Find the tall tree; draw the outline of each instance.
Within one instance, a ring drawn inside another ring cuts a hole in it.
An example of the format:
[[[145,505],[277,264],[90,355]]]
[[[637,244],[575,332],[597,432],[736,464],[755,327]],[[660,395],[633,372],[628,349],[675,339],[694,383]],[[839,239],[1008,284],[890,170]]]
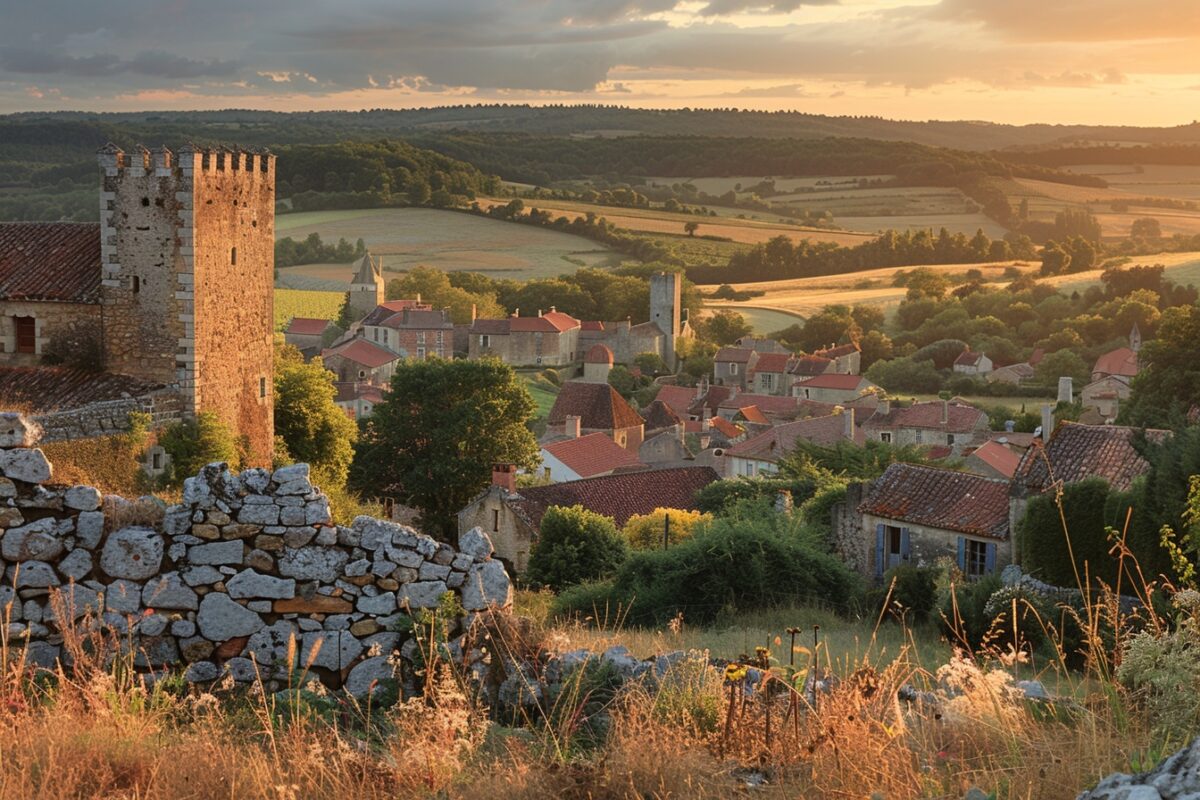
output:
[[[455,534],[455,514],[488,485],[494,463],[512,463],[525,468],[536,467],[539,447],[527,424],[536,408],[524,384],[511,367],[497,360],[449,361],[434,359],[405,363],[396,370],[389,391],[365,425],[351,470],[351,486],[367,495],[392,496],[420,511],[422,526],[430,533],[447,539]]]
[[[1178,421],[1200,402],[1200,306],[1168,308],[1161,316],[1156,338],[1145,343],[1140,353],[1141,371],[1133,378],[1131,398],[1121,406],[1121,419],[1130,424],[1164,427]]]
[[[353,456],[353,444],[358,434],[357,426],[335,403],[334,374],[324,368],[319,358],[306,364],[296,348],[288,344],[276,347],[274,413],[276,435],[291,459],[309,464],[326,478],[344,485]]]

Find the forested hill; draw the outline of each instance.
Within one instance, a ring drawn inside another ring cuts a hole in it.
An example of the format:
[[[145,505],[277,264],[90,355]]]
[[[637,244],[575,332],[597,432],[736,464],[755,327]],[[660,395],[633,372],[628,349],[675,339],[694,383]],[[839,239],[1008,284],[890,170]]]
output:
[[[1167,128],[1038,124],[1018,126],[974,121],[906,121],[869,117],[837,117],[789,111],[771,112],[724,109],[638,109],[596,105],[549,106],[507,105],[466,105],[420,109],[289,113],[246,110],[181,112],[97,113],[72,112],[15,114],[0,118],[0,145],[8,144],[11,124],[46,120],[61,128],[67,122],[82,122],[101,129],[105,126],[143,130],[148,139],[174,140],[179,134],[250,144],[323,143],[342,138],[376,138],[449,129],[482,132],[521,132],[555,136],[582,135],[612,136],[633,134],[781,138],[851,137],[901,141],[966,150],[990,150],[1017,147],[1047,147],[1078,143],[1133,143],[1156,144],[1200,143],[1200,123]],[[52,139],[64,134],[49,132]]]

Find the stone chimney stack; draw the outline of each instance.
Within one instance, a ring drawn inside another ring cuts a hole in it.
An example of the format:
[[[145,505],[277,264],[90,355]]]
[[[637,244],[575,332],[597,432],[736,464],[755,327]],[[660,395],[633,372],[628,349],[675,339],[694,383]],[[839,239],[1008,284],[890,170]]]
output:
[[[1060,376],[1058,382],[1058,389],[1057,402],[1062,403],[1073,403],[1073,379],[1069,376]]]
[[[577,415],[566,415],[564,425],[564,435],[572,439],[576,439],[580,437],[581,433],[581,417]]]
[[[1054,424],[1053,408],[1048,404],[1043,404],[1041,410],[1042,423],[1041,426],[1041,434],[1044,442],[1048,442],[1053,434]]]
[[[877,413],[882,416],[887,416],[890,412],[891,406],[891,402],[889,398],[884,398],[879,400],[877,407]]]
[[[843,432],[844,436],[847,440],[854,441],[855,437],[855,410],[853,407],[844,409],[842,414],[844,422],[844,428]]]
[[[511,463],[497,463],[493,465],[492,476],[492,484],[501,488],[510,493],[515,493],[516,489],[516,465]]]
[[[941,423],[943,426],[948,425],[949,417],[949,399],[942,399],[942,414]]]

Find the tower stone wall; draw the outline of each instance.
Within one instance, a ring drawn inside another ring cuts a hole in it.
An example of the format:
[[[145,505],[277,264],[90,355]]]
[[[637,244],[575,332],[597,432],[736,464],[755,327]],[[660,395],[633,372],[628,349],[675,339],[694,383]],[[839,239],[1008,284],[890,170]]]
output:
[[[682,286],[682,276],[677,273],[664,273],[650,275],[650,321],[656,323],[666,336],[663,358],[669,369],[675,370],[677,366],[676,351],[676,339],[682,334],[681,292]]]
[[[177,156],[164,148],[127,155],[111,145],[100,151],[102,239],[102,314],[107,370],[177,387],[189,413],[213,411],[246,440],[252,462],[269,463],[273,452],[272,373],[273,356],[274,156],[243,151],[182,149]]]

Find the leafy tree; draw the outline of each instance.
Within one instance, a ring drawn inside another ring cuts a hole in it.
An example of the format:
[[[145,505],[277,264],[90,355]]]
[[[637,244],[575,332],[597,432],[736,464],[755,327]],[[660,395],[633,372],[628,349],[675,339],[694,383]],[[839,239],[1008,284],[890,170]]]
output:
[[[449,308],[453,322],[463,324],[471,322],[473,309],[480,318],[502,318],[508,315],[497,302],[494,295],[475,294],[453,286],[444,271],[426,267],[416,267],[403,276],[389,281],[386,287],[387,299],[410,299],[420,295],[423,302],[430,304],[435,308]]]
[[[941,299],[949,288],[950,284],[948,278],[943,274],[927,268],[920,267],[908,273],[906,284],[907,288],[906,299],[911,300],[917,300],[922,298]]]
[[[1170,426],[1172,420],[1181,419],[1194,406],[1200,404],[1200,306],[1170,308],[1162,315],[1156,338],[1145,343],[1139,355],[1141,369],[1132,382],[1132,396],[1122,405],[1120,413],[1123,421],[1130,424],[1163,427]]]
[[[1111,586],[1116,586],[1118,561],[1110,553],[1111,545],[1106,535],[1106,528],[1121,526],[1128,504],[1120,494],[1112,492],[1107,482],[1100,478],[1092,478],[1064,486],[1060,497],[1053,492],[1033,497],[1017,527],[1016,543],[1020,551],[1023,569],[1038,578],[1057,586],[1076,587],[1086,574]]]
[[[918,361],[910,357],[903,357],[885,361],[878,361],[867,370],[866,377],[871,381],[891,392],[898,393],[928,394],[940,391],[943,379],[931,361],[925,360]]]
[[[1062,349],[1044,356],[1035,368],[1035,380],[1042,385],[1049,387],[1056,387],[1060,377],[1072,377],[1075,386],[1081,388],[1083,383],[1090,377],[1090,367],[1082,358],[1071,350]]]
[[[690,537],[697,524],[710,520],[711,516],[699,512],[674,509],[659,508],[648,514],[631,516],[621,531],[633,550],[661,549],[663,545],[663,536],[666,531],[668,538],[668,545],[674,545]],[[666,525],[669,517],[669,527]]]
[[[868,369],[877,362],[889,359],[893,356],[894,348],[892,339],[879,330],[870,330],[859,340],[861,365],[863,369]]]
[[[644,375],[651,376],[657,375],[666,371],[666,365],[662,358],[659,354],[651,352],[644,352],[636,355],[634,359],[634,364],[641,370]]]
[[[844,305],[831,305],[825,307],[805,321],[802,328],[792,326],[780,332],[783,339],[807,352],[811,352],[844,341],[857,341],[862,331],[851,308]]]
[[[1139,239],[1160,239],[1162,235],[1161,223],[1155,218],[1139,218],[1132,223],[1130,234],[1132,238]]]
[[[694,236],[696,232],[699,227],[699,223],[694,221],[689,221],[684,224],[684,229],[685,233],[689,236]]]
[[[333,373],[325,369],[318,358],[306,364],[297,349],[288,344],[276,347],[274,414],[276,435],[285,443],[289,456],[295,460],[308,463],[334,479],[338,485],[344,484],[354,455],[353,444],[358,434],[357,426],[335,403],[336,392]]]
[[[530,554],[527,576],[530,580],[550,587],[556,591],[586,581],[606,577],[614,573],[625,559],[628,551],[626,542],[616,528],[611,518],[587,510],[578,505],[571,507],[550,507],[542,517],[539,538]]]
[[[210,411],[203,411],[193,417],[178,421],[165,428],[158,438],[158,443],[169,457],[169,468],[164,475],[164,483],[169,486],[180,486],[186,478],[194,476],[207,464],[217,462],[227,462],[231,469],[238,469],[242,461],[242,455],[237,438],[230,427]]]
[[[727,309],[723,309],[700,321],[698,334],[706,340],[719,345],[731,345],[738,339],[748,335],[752,332],[752,328],[741,314]]]
[[[815,468],[835,475],[858,480],[870,480],[883,474],[887,467],[894,463],[929,464],[925,448],[918,445],[898,445],[868,440],[861,446],[848,441],[840,441],[833,445],[822,445],[801,440],[797,442],[796,449],[780,462],[780,476],[805,475]]]
[[[383,402],[376,405],[362,432],[350,473],[350,484],[362,493],[377,496],[391,495],[420,511],[422,522],[429,531],[448,538],[456,529],[455,514],[488,485],[493,463],[512,463],[532,470],[537,464],[538,446],[527,424],[537,409],[524,384],[511,367],[493,358],[476,361],[449,361],[434,359],[404,363],[398,367]]]
[[[1056,214],[1055,223],[1055,233],[1060,240],[1066,240],[1077,235],[1091,242],[1099,242],[1101,238],[1101,227],[1095,216],[1090,211],[1079,209],[1067,209]]]
[[[1048,276],[1066,273],[1071,265],[1071,254],[1060,245],[1055,242],[1051,241],[1042,249],[1040,274]]]

